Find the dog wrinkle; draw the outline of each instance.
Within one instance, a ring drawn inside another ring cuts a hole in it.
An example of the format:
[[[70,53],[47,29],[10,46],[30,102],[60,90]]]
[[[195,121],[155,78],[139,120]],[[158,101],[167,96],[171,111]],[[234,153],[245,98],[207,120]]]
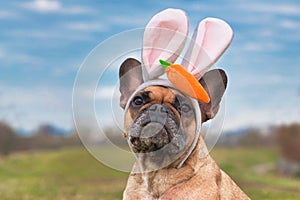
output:
[[[168,106],[175,115],[177,119],[180,119],[181,118],[180,114],[177,109],[173,107],[172,103],[166,102],[165,105]]]
[[[162,87],[152,86],[150,86],[146,88],[145,91],[151,91],[151,93],[149,93],[149,97],[156,102],[161,104],[164,103],[172,103],[173,99],[174,99],[174,95],[175,95],[173,91],[168,88]]]

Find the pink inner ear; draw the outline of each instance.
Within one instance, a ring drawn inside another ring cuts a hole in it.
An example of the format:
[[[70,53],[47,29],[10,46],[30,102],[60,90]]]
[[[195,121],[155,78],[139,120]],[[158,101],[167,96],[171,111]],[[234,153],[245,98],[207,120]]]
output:
[[[222,20],[214,18],[207,18],[200,22],[194,33],[192,40],[189,46],[188,50],[183,59],[182,65],[186,67],[189,72],[190,72],[198,78],[200,78],[211,65],[214,64],[227,48],[231,42],[233,37],[233,32],[231,28],[227,23]]]
[[[149,34],[149,36],[145,34],[145,36],[148,36],[148,43],[149,41],[148,46],[151,48],[144,49],[145,60],[143,60],[149,63],[149,64],[154,63],[157,59],[158,61],[159,57],[164,49],[164,47],[167,47],[169,43],[172,39],[176,33],[173,30],[177,31],[177,27],[172,24],[172,22],[162,22],[156,25],[158,26],[152,29],[153,30],[148,30],[147,34]],[[144,41],[145,46],[147,43],[147,41]],[[153,38],[149,39],[151,36]]]
[[[188,34],[188,20],[185,14],[182,10],[174,9],[166,9],[153,17],[148,24],[144,32],[143,45],[142,57],[145,71],[144,72],[144,76],[146,72],[146,79],[151,79],[159,77],[164,71],[160,65],[159,58],[173,63],[177,58],[180,54],[184,46],[187,34]]]

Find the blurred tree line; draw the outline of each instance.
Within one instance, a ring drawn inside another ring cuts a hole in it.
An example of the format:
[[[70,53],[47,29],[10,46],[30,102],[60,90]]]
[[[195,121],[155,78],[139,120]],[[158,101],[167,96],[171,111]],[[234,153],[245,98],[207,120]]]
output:
[[[218,141],[217,146],[232,147],[241,146],[252,147],[264,147],[273,148],[280,151],[280,157],[278,163],[278,170],[282,173],[289,175],[293,175],[300,176],[300,124],[292,124],[288,125],[282,125],[270,128],[266,130],[254,129],[247,129],[242,131],[223,134]],[[10,126],[6,123],[0,121],[0,155],[7,155],[13,152],[20,151],[51,149],[56,149],[64,147],[81,145],[81,142],[76,132],[69,134],[54,133],[50,125],[42,125],[32,134],[27,136],[23,136],[19,134]],[[112,143],[122,148],[128,148],[128,145],[122,134],[121,130],[115,128],[107,127],[104,131],[106,136],[110,141]],[[99,141],[98,145],[102,145],[101,141]]]
[[[233,147],[237,146],[254,147],[275,147],[279,149],[282,154],[287,158],[300,161],[300,124],[295,123],[288,125],[282,125],[271,127],[267,129],[258,129],[254,128],[246,129],[242,131],[238,132],[229,132],[222,134],[217,144],[219,146],[229,146]]]
[[[288,125],[278,127],[276,130],[277,139],[278,141],[281,153],[281,156],[278,162],[278,168],[279,172],[286,175],[290,175],[298,177],[300,177],[300,125],[298,124],[294,124],[287,126]]]
[[[55,149],[68,146],[75,146],[81,144],[80,140],[77,134],[73,133],[66,135],[54,133],[50,125],[43,125],[38,128],[34,133],[27,136],[23,136],[19,134],[10,126],[6,123],[0,121],[0,155],[7,155],[13,152],[20,151],[36,150],[47,149]]]
[[[286,125],[278,127],[276,131],[280,148],[281,151],[283,156],[287,159],[291,160],[295,160],[300,161],[300,125],[298,124],[293,124],[288,126]]]
[[[282,125],[274,127],[271,127],[267,130],[253,129],[249,129],[241,133],[232,133],[224,134],[218,141],[217,145],[225,147],[234,147],[239,146],[254,147],[258,147],[273,148],[279,152],[279,157],[277,165],[277,171],[282,174],[295,176],[300,177],[300,124],[295,123],[288,125]]]
[[[228,133],[221,136],[217,144],[217,145],[222,146],[229,146],[233,147],[237,146],[256,147],[273,147],[278,149],[283,157],[289,160],[300,161],[300,124],[294,123],[294,124],[271,127],[267,130],[254,129],[250,129],[246,130],[241,133]]]

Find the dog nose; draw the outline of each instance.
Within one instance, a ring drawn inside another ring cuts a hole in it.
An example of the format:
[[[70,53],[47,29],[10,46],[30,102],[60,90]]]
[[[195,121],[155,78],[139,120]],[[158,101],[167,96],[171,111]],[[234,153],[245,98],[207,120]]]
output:
[[[149,107],[149,113],[151,121],[155,122],[159,122],[163,124],[166,122],[168,110],[166,106],[159,104],[154,104]]]
[[[166,106],[159,104],[154,104],[150,106],[149,109],[150,111],[155,112],[167,113],[168,112]]]

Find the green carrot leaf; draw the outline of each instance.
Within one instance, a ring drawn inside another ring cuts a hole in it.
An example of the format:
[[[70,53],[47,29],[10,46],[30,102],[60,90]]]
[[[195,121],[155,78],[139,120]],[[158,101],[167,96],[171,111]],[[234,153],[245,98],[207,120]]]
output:
[[[165,71],[167,68],[168,67],[172,64],[168,62],[160,59],[159,61]]]

